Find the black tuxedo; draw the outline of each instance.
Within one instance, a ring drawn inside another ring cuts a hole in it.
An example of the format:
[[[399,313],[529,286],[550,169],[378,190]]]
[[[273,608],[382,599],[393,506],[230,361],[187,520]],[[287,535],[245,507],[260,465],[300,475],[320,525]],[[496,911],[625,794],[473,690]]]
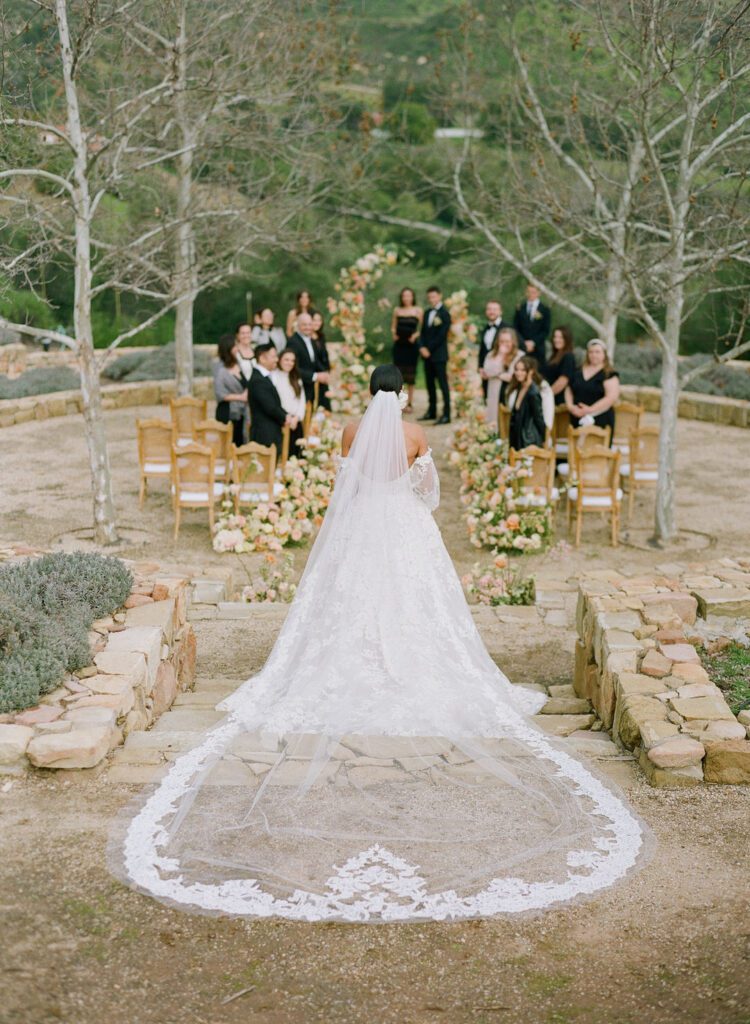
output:
[[[318,338],[312,342],[316,356],[316,360],[319,370],[329,373],[331,368],[330,359],[325,338],[322,331]],[[318,406],[330,411],[331,407],[331,403],[328,393],[328,386],[324,384],[319,385],[318,400]]]
[[[514,327],[518,333],[520,340],[519,345],[522,351],[537,360],[540,372],[544,368],[546,361],[546,355],[545,344],[550,334],[551,312],[549,308],[539,301],[534,318],[529,317],[527,300],[517,306],[514,318]],[[525,343],[527,340],[534,342],[534,349],[528,353]]]
[[[450,394],[447,376],[448,346],[448,336],[451,325],[450,313],[442,303],[434,310],[433,323],[429,324],[431,309],[425,311],[420,337],[420,348],[427,348],[430,352],[430,357],[424,359],[426,381],[428,393],[428,417],[437,416],[437,401],[436,384],[440,385],[443,401],[443,415],[450,418]]]
[[[512,326],[501,319],[498,325],[486,323],[480,332],[479,338],[478,357],[478,370],[482,369],[486,359],[490,352],[500,330]],[[491,342],[488,348],[485,342],[485,333],[492,329]],[[488,385],[488,381],[482,379],[482,388],[485,398],[487,397]]]
[[[315,350],[315,346],[311,339],[313,350],[313,359],[311,360],[306,343],[298,331],[288,339],[287,348],[295,353],[297,360],[297,367],[305,392],[306,400],[310,402],[314,401],[314,374],[323,370]]]
[[[257,369],[253,369],[248,386],[248,398],[250,409],[250,440],[265,446],[275,445],[280,453],[282,441],[282,430],[287,416],[272,380]]]

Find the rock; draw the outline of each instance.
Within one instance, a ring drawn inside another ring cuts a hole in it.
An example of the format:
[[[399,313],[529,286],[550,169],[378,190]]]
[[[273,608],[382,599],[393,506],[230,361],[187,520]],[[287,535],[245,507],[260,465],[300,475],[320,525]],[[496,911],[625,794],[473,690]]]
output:
[[[42,735],[71,732],[74,723],[60,719],[56,721],[46,723],[42,723],[36,726],[36,735]]]
[[[675,663],[672,668],[672,674],[689,683],[709,683],[710,681],[707,671],[701,664],[689,663]]]
[[[64,711],[63,707],[51,705],[42,705],[24,711],[15,715],[15,725],[33,727],[42,723],[52,722],[60,718]]]
[[[696,765],[674,769],[662,769],[653,764],[646,751],[642,749],[639,761],[641,767],[644,771],[650,784],[659,788],[684,788],[693,787],[701,784],[703,780],[703,771],[700,765]]]
[[[425,757],[406,757],[398,759],[398,764],[405,770],[411,772],[418,772],[440,764],[442,759],[435,755],[428,755]]]
[[[750,617],[750,589],[742,587],[728,587],[724,588],[695,590],[694,595],[697,600],[701,617],[706,618],[710,615],[714,615],[745,618]]]
[[[700,697],[718,697],[723,699],[723,695],[720,689],[713,684],[709,683],[691,683],[678,688],[678,698],[685,699]]]
[[[123,633],[110,634],[107,650],[104,654],[115,653],[139,653],[145,656],[148,670],[148,690],[153,687],[161,658],[162,629],[155,626],[140,626],[126,629]]]
[[[153,603],[153,597],[144,594],[132,593],[125,599],[124,606],[127,609],[131,609],[140,606]]]
[[[664,628],[658,630],[653,636],[655,640],[661,643],[675,644],[684,642],[685,636],[682,629],[670,628]]]
[[[168,661],[162,661],[158,668],[156,679],[152,693],[153,701],[153,713],[155,717],[159,716],[171,706],[178,691],[178,682],[174,668]]]
[[[105,726],[111,729],[115,724],[117,717],[116,709],[109,707],[94,706],[92,707],[77,707],[70,710],[65,713],[65,720],[73,722],[74,726],[87,725],[98,725]]]
[[[133,686],[145,685],[148,679],[146,658],[142,653],[135,651],[112,650],[108,649],[96,655],[95,660],[99,673],[116,676],[124,676],[128,678]],[[123,634],[114,634],[113,637],[119,635]]]
[[[672,699],[677,697],[678,695],[677,691],[673,690],[667,690],[663,692],[657,693],[654,696],[663,703],[666,704]]]
[[[541,709],[540,713],[544,715],[574,715],[585,714],[591,711],[591,705],[589,701],[581,698],[571,697],[551,697]]]
[[[706,742],[713,740],[719,740],[742,739],[746,738],[746,727],[737,721],[733,722],[726,720],[718,720],[706,723],[701,735],[701,741]]]
[[[681,727],[684,725],[685,719],[677,711],[670,709],[667,714],[667,717],[669,721]]]
[[[686,699],[675,698],[670,702],[671,708],[688,721],[696,719],[716,720],[723,719],[733,721],[734,716],[723,698],[707,697],[698,697]]]
[[[698,653],[692,645],[685,643],[680,644],[661,644],[661,653],[672,661],[678,663],[685,663],[700,664],[700,659]]]
[[[615,691],[618,699],[637,694],[658,696],[665,688],[664,680],[637,673],[622,673],[615,679]]]
[[[575,697],[576,695],[573,685],[569,684],[563,685],[552,685],[548,687],[548,692],[551,697]]]
[[[712,742],[706,744],[705,778],[706,782],[736,785],[743,784],[750,784],[750,739],[737,739]]]
[[[228,595],[226,585],[223,581],[219,581],[204,579],[195,581],[193,588],[192,599],[194,604],[203,604],[216,605],[221,601],[225,601]]]
[[[95,665],[89,665],[75,671],[74,675],[80,679],[84,679],[96,674],[97,670]]]
[[[126,619],[126,614],[123,612],[117,612],[112,615],[114,621],[117,623],[124,623]]]
[[[606,630],[610,630],[614,629],[623,631],[626,633],[632,633],[643,626],[641,617],[637,612],[628,610],[626,611],[602,613],[599,618],[602,627]]]
[[[161,601],[134,607],[128,611],[126,622],[128,627],[158,627],[167,643],[171,643],[173,632],[173,626],[175,603],[174,598],[168,598]]]
[[[32,764],[38,767],[64,769],[89,768],[99,763],[107,754],[114,731],[106,725],[94,725],[84,728],[74,728],[69,733],[37,736],[30,741],[27,750],[27,755]]]
[[[96,694],[110,694],[108,695],[122,694],[135,688],[132,681],[132,678],[126,675],[108,674],[100,674],[90,678],[89,683],[90,689]]]
[[[34,735],[34,728],[20,724],[0,724],[0,765],[12,765],[23,759],[30,741]]]
[[[666,716],[666,711],[664,707],[658,700],[644,696],[636,695],[625,699],[618,703],[612,730],[614,739],[618,740],[628,749],[632,750],[640,742],[641,725],[651,721],[665,720]]]
[[[433,754],[440,755],[448,752],[452,745],[450,741],[442,737],[389,737],[348,735],[342,739],[342,743],[348,748],[358,754],[374,758],[393,759],[405,757],[426,756]]]
[[[80,708],[97,707],[108,708],[114,710],[116,718],[126,715],[134,706],[135,698],[133,689],[129,687],[120,693],[116,694],[97,694],[81,697],[69,711],[76,710]],[[66,718],[71,717],[66,714]]]
[[[747,727],[750,727],[750,710],[743,710],[738,713],[737,718],[740,723]]]
[[[665,721],[660,721],[650,720],[641,724],[641,740],[640,745],[647,750],[666,740],[679,735],[679,727],[673,723]]]
[[[539,715],[534,717],[534,722],[545,732],[551,735],[565,737],[578,730],[589,730],[595,721],[594,713],[583,715]]]
[[[154,602],[159,602],[168,599],[171,595],[169,585],[163,582],[156,581],[154,585],[152,595]]]
[[[649,650],[643,659],[640,670],[642,674],[656,678],[661,678],[670,674],[672,666],[672,662],[662,654],[655,650]]]
[[[73,694],[85,694],[91,692],[90,684],[86,685],[82,684],[76,677],[72,676],[64,681],[64,687]],[[89,675],[88,679],[94,678]]]
[[[557,628],[565,628],[568,626],[569,618],[567,613],[564,610],[552,609],[547,611],[544,620],[546,626]]]
[[[705,754],[704,745],[691,737],[680,735],[666,739],[648,749],[647,754],[649,760],[659,768],[682,768],[701,763]]]
[[[653,595],[644,595],[642,599],[644,604],[644,616],[647,622],[657,621],[649,617],[649,613],[653,614],[653,608],[666,608],[671,611],[672,617],[677,616],[686,624],[693,624],[696,620],[698,608],[698,601],[694,595],[682,592],[663,592]]]

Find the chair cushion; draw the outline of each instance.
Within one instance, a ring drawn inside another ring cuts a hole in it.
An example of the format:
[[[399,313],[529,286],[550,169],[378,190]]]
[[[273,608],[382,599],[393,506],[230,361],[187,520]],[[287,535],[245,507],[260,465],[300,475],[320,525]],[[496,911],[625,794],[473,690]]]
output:
[[[570,470],[569,463],[564,462],[557,465],[557,472],[562,478],[567,478]]]
[[[615,439],[612,444],[612,448],[626,455],[629,454],[629,443],[626,441],[622,441]]]
[[[263,487],[259,485],[255,488],[251,483],[241,488],[239,495],[240,502],[250,503],[255,502],[268,502],[270,499],[267,487]],[[284,491],[284,485],[279,482],[275,482],[273,486],[273,498],[277,497]]]
[[[190,444],[195,443],[193,437],[182,436],[178,436],[175,442],[176,446],[182,447]]]
[[[199,483],[192,482],[180,485],[180,490],[179,495],[180,501],[189,502],[208,502],[208,489],[206,485],[203,489]],[[224,483],[214,482],[214,499],[222,497],[224,493],[225,487]],[[175,494],[175,488],[173,485],[171,493]]]
[[[171,472],[171,463],[167,462],[166,463],[150,461],[145,461],[143,465],[143,472],[151,474],[158,474],[169,475]]]
[[[559,439],[555,441],[555,450],[558,454],[563,455],[568,455],[568,441]]]
[[[647,481],[654,482],[658,481],[658,471],[650,470],[635,470],[635,480],[647,482]],[[620,472],[621,476],[628,478],[630,477],[631,469],[630,465],[627,464],[620,467]]]
[[[559,501],[559,490],[553,487],[549,499],[545,493],[532,493],[528,492],[519,494],[514,500],[516,506],[523,507],[544,507],[551,502],[553,503]]]
[[[582,501],[583,507],[602,508],[611,508],[611,499],[609,495],[584,495]],[[570,501],[575,502],[578,498],[578,487],[570,487],[567,493]],[[622,490],[618,488],[616,494],[618,502],[622,500],[623,494]]]

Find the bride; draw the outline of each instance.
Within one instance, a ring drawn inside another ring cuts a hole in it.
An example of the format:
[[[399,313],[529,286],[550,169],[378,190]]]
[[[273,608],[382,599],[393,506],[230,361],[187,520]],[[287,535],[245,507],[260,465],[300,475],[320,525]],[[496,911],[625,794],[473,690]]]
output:
[[[401,421],[401,374],[395,366],[380,366],[372,373],[370,406],[358,425],[347,425],[333,498],[288,615],[265,667],[218,706],[228,714],[194,749],[182,755],[155,788],[143,795],[111,846],[113,869],[133,886],[161,900],[197,912],[304,920],[385,921],[464,918],[540,910],[597,892],[624,878],[644,852],[645,830],[620,797],[529,720],[546,699],[538,693],[510,683],[490,658],[476,629],[457,576],[431,514],[440,502],[437,472],[422,428]]]

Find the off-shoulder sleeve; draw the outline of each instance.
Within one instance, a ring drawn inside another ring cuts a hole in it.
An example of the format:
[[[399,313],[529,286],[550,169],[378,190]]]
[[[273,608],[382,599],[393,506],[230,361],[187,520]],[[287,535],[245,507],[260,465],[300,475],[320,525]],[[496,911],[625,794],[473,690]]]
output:
[[[431,512],[438,508],[440,497],[440,487],[438,474],[432,456],[431,448],[424,455],[417,457],[411,467],[410,472],[411,485],[414,492]]]

